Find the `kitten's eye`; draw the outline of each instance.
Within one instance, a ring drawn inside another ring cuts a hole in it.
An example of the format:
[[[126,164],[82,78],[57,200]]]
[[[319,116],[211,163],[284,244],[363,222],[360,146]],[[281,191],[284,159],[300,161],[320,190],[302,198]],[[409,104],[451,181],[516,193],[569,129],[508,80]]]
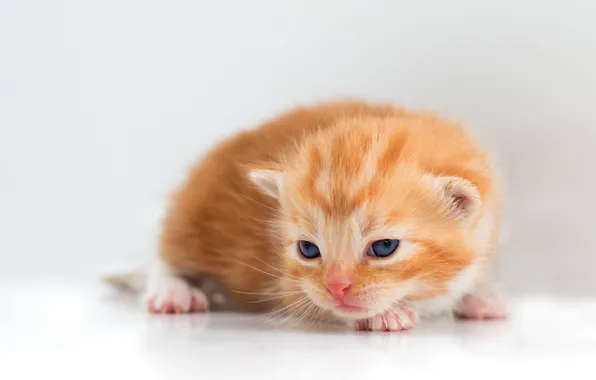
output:
[[[389,256],[395,252],[399,245],[400,241],[396,239],[385,239],[383,240],[379,240],[372,243],[367,254],[374,257],[384,258]]]
[[[320,251],[318,247],[314,244],[310,242],[302,240],[298,242],[298,247],[300,252],[302,256],[308,259],[312,259],[316,258],[320,256]]]

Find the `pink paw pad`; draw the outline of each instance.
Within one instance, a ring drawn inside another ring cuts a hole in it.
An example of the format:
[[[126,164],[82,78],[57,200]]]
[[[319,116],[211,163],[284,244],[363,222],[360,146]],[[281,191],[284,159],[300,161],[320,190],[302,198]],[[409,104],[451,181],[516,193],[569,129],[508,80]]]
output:
[[[208,300],[202,291],[181,281],[179,282],[172,282],[150,293],[146,299],[147,310],[151,313],[156,314],[175,314],[201,312],[206,312],[209,308]]]
[[[481,320],[482,319],[502,319],[507,317],[508,313],[508,309],[506,304],[502,298],[496,293],[489,293],[481,295],[465,295],[456,306],[454,310],[455,315],[460,318]]]
[[[368,319],[362,320],[356,322],[356,329],[363,331],[403,331],[412,329],[419,319],[416,313],[410,308],[404,305],[396,307],[381,314]]]

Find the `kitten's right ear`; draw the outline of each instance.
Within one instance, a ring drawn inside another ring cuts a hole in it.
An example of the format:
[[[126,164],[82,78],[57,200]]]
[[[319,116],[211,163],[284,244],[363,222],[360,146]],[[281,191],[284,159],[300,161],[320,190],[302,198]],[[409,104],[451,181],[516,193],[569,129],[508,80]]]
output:
[[[280,199],[282,185],[283,181],[283,173],[278,171],[273,170],[259,169],[254,169],[249,172],[249,177],[252,181],[263,193],[268,195],[276,199]]]

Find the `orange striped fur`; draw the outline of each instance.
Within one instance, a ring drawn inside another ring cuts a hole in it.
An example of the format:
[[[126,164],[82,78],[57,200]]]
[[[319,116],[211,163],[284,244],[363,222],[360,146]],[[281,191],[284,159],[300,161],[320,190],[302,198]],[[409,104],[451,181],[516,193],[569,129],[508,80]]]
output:
[[[414,305],[440,299],[456,300],[481,281],[488,266],[498,230],[499,206],[498,188],[488,155],[461,126],[429,114],[406,111],[395,107],[354,102],[338,102],[293,110],[252,130],[244,132],[221,143],[204,157],[173,196],[163,227],[160,248],[161,259],[177,273],[194,276],[208,274],[220,281],[246,310],[261,311],[281,306],[302,305],[302,312],[342,319],[366,318],[384,311],[396,302],[409,302]],[[333,267],[353,277],[354,283],[349,295],[350,302],[365,306],[365,312],[348,312],[336,309],[323,285]],[[384,259],[368,257],[365,253],[370,242],[380,239],[401,239],[396,254]],[[300,256],[296,245],[300,239],[316,243],[321,251],[321,258],[308,261]]]

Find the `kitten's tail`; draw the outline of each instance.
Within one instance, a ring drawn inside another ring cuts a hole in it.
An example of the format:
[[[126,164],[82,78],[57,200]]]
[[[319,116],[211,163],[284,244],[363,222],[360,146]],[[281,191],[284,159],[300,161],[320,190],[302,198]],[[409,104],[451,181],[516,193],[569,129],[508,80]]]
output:
[[[144,291],[147,281],[147,270],[144,268],[139,268],[139,269],[127,272],[116,273],[105,275],[101,278],[103,282],[119,290],[129,292],[140,293]]]

